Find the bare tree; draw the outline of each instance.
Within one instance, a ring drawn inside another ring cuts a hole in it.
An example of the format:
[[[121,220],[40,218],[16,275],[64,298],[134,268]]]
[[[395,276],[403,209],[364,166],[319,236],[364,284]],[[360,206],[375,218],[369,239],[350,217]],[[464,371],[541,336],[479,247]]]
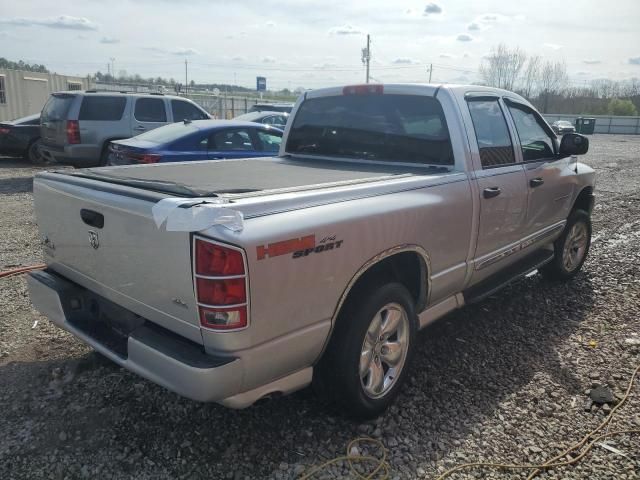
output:
[[[542,57],[538,55],[529,58],[522,76],[522,93],[527,98],[531,98],[536,92],[536,90],[540,81]]]
[[[568,77],[566,63],[563,61],[554,62],[548,61],[542,65],[540,77],[539,88],[540,92],[544,95],[543,113],[547,113],[548,103],[550,95],[555,95],[559,94],[567,87],[569,82]]]
[[[527,58],[527,54],[517,47],[511,49],[506,45],[502,43],[492,49],[490,55],[484,59],[480,67],[480,73],[486,85],[509,90],[513,90],[514,86],[525,63]]]

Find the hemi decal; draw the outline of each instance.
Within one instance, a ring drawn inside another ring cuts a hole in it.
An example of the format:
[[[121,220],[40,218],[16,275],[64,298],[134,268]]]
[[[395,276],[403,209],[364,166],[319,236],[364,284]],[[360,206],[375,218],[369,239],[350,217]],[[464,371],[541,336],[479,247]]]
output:
[[[315,239],[315,235],[309,235],[304,237],[287,240],[268,244],[268,246],[261,245],[257,247],[257,260],[264,260],[267,256],[270,258],[283,255],[301,250],[314,249],[316,245]]]

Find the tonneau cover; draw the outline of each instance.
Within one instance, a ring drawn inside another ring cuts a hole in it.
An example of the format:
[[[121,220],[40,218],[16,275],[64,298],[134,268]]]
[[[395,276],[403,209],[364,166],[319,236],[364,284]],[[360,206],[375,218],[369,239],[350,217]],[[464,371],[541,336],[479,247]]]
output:
[[[187,162],[85,169],[67,174],[183,196],[213,196],[220,194],[249,193],[269,190],[292,189],[300,187],[345,182],[365,181],[409,174],[414,172],[424,174],[424,169],[420,170],[416,167],[360,164],[351,162],[323,161],[285,157],[271,157],[267,158],[213,161]]]

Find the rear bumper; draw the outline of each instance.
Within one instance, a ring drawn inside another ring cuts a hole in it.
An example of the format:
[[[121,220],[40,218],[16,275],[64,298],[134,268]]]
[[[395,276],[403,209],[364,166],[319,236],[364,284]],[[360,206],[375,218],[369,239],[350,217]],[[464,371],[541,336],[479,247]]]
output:
[[[119,365],[185,397],[202,402],[216,401],[236,407],[244,407],[246,404],[236,404],[229,398],[240,393],[242,377],[242,361],[238,358],[209,355],[205,353],[203,347],[132,314],[123,308],[111,303],[91,292],[51,272],[32,272],[27,279],[33,305],[55,324],[71,333]],[[129,322],[130,330],[125,326],[117,323],[124,318]]]
[[[101,151],[99,147],[94,145],[79,144],[75,145],[67,145],[63,147],[49,145],[41,143],[40,147],[40,151],[43,157],[49,161],[55,161],[59,163],[70,163],[77,166],[93,166],[99,164]]]

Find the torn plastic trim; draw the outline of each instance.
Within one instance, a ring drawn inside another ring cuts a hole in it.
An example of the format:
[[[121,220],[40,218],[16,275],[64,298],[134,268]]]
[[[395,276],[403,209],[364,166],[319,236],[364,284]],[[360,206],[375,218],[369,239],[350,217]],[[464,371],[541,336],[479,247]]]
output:
[[[158,230],[165,224],[165,231],[197,232],[215,225],[220,225],[235,232],[243,230],[244,224],[244,218],[242,212],[223,206],[229,203],[229,200],[220,198],[206,199],[165,198],[154,204],[151,211]]]

